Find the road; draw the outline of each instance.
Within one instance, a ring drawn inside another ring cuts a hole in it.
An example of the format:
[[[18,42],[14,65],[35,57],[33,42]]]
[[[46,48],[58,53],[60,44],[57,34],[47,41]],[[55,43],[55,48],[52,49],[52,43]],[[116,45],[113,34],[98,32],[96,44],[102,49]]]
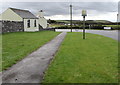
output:
[[[87,33],[90,33],[102,35],[108,37],[112,38],[113,39],[118,40],[118,31],[116,30],[109,31],[107,30],[86,30]]]
[[[109,37],[116,40],[120,40],[119,38],[120,36],[120,31],[114,30],[86,30],[86,33],[90,33],[102,35],[108,37]],[[70,29],[56,29],[57,32],[62,32],[63,31],[70,32]],[[82,30],[77,29],[73,29],[73,32],[82,32]],[[119,37],[118,38],[118,36],[119,36]]]

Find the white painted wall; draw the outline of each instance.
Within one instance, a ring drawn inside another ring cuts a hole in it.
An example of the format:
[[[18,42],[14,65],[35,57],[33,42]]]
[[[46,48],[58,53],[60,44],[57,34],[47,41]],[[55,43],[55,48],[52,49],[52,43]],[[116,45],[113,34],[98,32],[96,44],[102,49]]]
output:
[[[47,28],[47,20],[43,17],[39,17],[38,21],[38,25],[39,23],[44,29]]]
[[[37,17],[44,17],[44,15],[43,10],[41,10],[37,13]]]
[[[0,15],[0,20],[15,21],[23,21],[23,19],[18,15],[10,9],[9,8],[1,14]]]
[[[40,10],[37,14],[38,19],[39,18],[38,22],[43,28],[43,29],[47,28],[47,21],[44,17],[44,13],[42,9],[41,12]]]
[[[38,19],[28,19],[24,19],[24,31],[39,31],[38,23]],[[28,29],[27,22],[29,20],[30,20],[30,27]],[[34,21],[36,20],[36,27],[34,27]]]

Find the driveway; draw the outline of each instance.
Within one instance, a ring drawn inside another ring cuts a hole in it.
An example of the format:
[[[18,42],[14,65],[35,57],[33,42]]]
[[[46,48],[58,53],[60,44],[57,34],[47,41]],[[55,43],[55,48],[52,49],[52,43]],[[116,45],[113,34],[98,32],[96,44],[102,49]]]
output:
[[[118,35],[120,33],[120,31],[117,31],[117,30],[86,30],[86,33],[100,34],[99,35],[102,35],[107,37],[109,37],[113,39],[118,40],[119,39],[120,40],[119,37],[120,37],[120,35]],[[62,32],[65,31],[65,32],[70,32],[70,29],[56,29],[57,32]],[[80,29],[74,29],[72,30],[73,32],[82,32],[83,30],[80,30]],[[119,37],[118,36],[119,36]]]

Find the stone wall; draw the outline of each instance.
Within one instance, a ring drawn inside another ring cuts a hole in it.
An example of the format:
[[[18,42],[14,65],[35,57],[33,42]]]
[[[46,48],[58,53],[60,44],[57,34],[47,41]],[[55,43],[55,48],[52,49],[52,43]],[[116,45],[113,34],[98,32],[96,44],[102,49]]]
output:
[[[24,23],[22,22],[8,21],[0,21],[0,33],[14,32],[19,32],[24,31]]]

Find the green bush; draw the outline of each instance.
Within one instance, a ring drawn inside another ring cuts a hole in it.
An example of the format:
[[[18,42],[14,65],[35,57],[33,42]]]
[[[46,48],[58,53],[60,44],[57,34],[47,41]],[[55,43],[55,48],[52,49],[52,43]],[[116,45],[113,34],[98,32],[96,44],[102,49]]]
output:
[[[101,25],[94,25],[90,27],[92,29],[103,29],[105,28]],[[71,29],[71,27],[69,26],[64,26],[60,27],[56,27],[55,29]],[[83,29],[83,26],[73,26],[72,29]],[[86,25],[85,28],[85,29],[89,29],[89,26],[90,25]]]

